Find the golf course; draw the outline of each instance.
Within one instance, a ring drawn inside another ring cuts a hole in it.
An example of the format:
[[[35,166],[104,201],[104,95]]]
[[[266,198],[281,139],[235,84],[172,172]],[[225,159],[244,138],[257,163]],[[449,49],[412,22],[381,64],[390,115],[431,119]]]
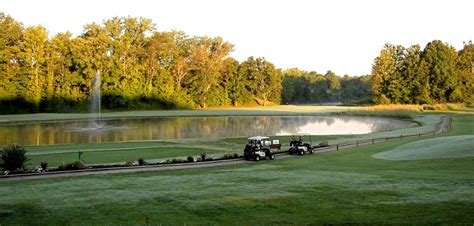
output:
[[[455,111],[419,113],[413,120],[418,122],[419,126],[390,131],[356,135],[312,136],[313,141],[327,140],[331,145],[358,140],[398,136],[405,134],[429,133],[435,130],[442,117],[448,115],[452,117],[449,132],[436,135],[395,140],[315,154],[258,162],[250,161],[236,164],[211,167],[145,172],[102,174],[83,176],[69,176],[31,180],[3,181],[0,177],[0,217],[0,225],[31,224],[42,225],[141,224],[274,224],[367,223],[471,224],[474,220],[474,158],[473,154],[474,116],[469,109]],[[26,147],[31,161],[35,164],[46,159],[53,168],[56,162],[77,158],[77,150],[85,152],[86,164],[98,164],[115,163],[128,160],[136,160],[137,156],[156,161],[198,155],[203,151],[216,157],[225,153],[242,153],[247,138],[237,138],[187,139],[183,140],[131,142],[73,145],[50,145]],[[313,110],[309,112],[296,110],[282,114],[332,114],[339,111],[319,112]],[[277,114],[274,109],[267,109],[268,115]],[[289,137],[281,135],[280,139],[284,144]],[[197,111],[197,114],[216,114],[212,112]],[[236,114],[227,112],[220,110],[220,114]],[[50,115],[48,120],[59,120]]]
[[[348,1],[322,1],[292,0],[268,1],[202,0],[146,1],[140,0],[84,1],[61,4],[57,1],[3,0],[0,6],[0,226],[176,225],[474,225],[474,49],[472,23],[473,1]]]

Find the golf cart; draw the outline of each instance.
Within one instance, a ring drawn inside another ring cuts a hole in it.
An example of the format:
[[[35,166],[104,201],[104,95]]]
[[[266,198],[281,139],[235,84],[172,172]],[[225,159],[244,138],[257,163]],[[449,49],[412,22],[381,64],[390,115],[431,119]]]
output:
[[[312,144],[311,135],[306,133],[303,134],[293,135],[290,141],[290,147],[288,151],[290,155],[295,154],[304,155],[306,151],[310,154],[313,154],[313,149]],[[303,139],[308,139],[310,143],[305,143]]]
[[[257,137],[252,137],[248,138],[248,144],[246,144],[244,151],[244,159],[247,160],[252,160],[259,161],[260,159],[267,158],[272,160],[276,157],[271,149],[273,148],[277,148],[281,147],[281,145],[278,140],[273,140],[273,142],[271,141],[269,137],[259,136],[255,136]]]

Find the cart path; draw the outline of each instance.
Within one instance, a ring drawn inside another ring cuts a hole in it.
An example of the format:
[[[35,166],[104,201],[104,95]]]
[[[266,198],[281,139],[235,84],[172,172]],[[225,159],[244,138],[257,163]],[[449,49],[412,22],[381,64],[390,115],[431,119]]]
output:
[[[130,167],[116,167],[96,169],[90,169],[67,171],[58,171],[42,173],[37,173],[20,175],[0,176],[0,182],[15,181],[38,179],[63,177],[97,175],[102,174],[121,173],[144,172],[170,170],[185,169],[211,167],[226,166],[246,163],[251,164],[255,164],[258,162],[251,161],[247,161],[241,158],[237,159],[223,160],[190,163],[170,164],[160,165],[138,166]],[[365,146],[373,143],[361,143],[359,144],[352,144],[338,147],[332,146],[317,149],[314,153],[317,154],[333,151],[361,146]],[[451,116],[443,116],[434,133],[437,134],[443,133],[449,131],[449,128],[451,120]],[[283,158],[293,157],[287,153],[276,154],[276,159],[285,159]],[[373,144],[387,142],[385,141],[378,141]]]
[[[450,125],[452,117],[451,115],[446,115],[448,116],[443,116],[440,123],[437,126],[436,131],[435,129],[435,134],[439,134],[441,133],[448,132],[449,130]]]

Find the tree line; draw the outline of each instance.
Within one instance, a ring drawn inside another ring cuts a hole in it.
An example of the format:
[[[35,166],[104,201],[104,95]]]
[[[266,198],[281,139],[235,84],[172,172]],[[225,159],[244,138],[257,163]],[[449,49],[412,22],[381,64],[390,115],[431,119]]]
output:
[[[414,45],[407,48],[399,45],[386,44],[381,51],[379,56],[374,60],[372,71],[372,82],[374,102],[381,104],[387,104],[391,103],[400,104],[425,104],[455,102],[474,103],[474,45],[472,42],[464,43],[463,50],[457,51],[450,45],[439,40],[435,40],[428,43],[422,51],[419,45]]]
[[[101,78],[102,108],[111,110],[204,108],[214,106],[266,105],[270,103],[298,104],[336,102],[349,103],[403,103],[474,102],[473,56],[474,46],[470,41],[459,53],[452,47],[440,41],[432,41],[422,51],[418,45],[407,48],[388,44],[381,50],[380,56],[374,60],[372,75],[353,77],[346,75],[341,77],[330,71],[324,74],[300,70],[296,68],[281,70],[264,58],[250,57],[241,63],[229,56],[235,47],[220,37],[190,36],[180,31],[158,31],[150,18],[114,17],[100,24],[94,23],[85,25],[81,35],[74,38],[70,32],[59,33],[51,37],[43,26],[26,27],[4,13],[0,14],[0,101],[0,113],[73,112],[88,112],[95,74],[99,73]]]
[[[0,13],[0,103],[2,113],[55,112],[87,111],[95,73],[100,73],[101,79],[102,104],[104,109],[149,109],[186,108],[256,104],[265,105],[270,102],[279,103],[281,98],[281,71],[265,59],[250,57],[242,63],[228,56],[234,46],[219,37],[191,37],[180,31],[158,32],[151,20],[143,18],[115,17],[100,24],[93,23],[84,26],[84,33],[74,38],[70,32],[56,34],[50,38],[45,28],[41,26],[25,27],[7,15]]]
[[[371,76],[369,75],[356,77],[345,75],[343,77],[337,76],[334,72],[330,71],[323,75],[313,71],[309,72],[303,71],[296,68],[294,68],[283,71],[282,94],[282,103],[288,104],[291,103],[295,104],[316,103],[326,103],[330,102],[335,103],[369,103],[372,94],[371,87]]]

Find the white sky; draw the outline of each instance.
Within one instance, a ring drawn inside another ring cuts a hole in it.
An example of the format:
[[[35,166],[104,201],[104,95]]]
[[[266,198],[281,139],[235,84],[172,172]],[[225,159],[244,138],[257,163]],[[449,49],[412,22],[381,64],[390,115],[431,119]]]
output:
[[[0,0],[0,10],[21,22],[26,26],[42,25],[48,29],[51,35],[61,32],[69,31],[76,35],[81,34],[83,25],[93,22],[101,22],[114,16],[144,17],[152,19],[159,31],[181,30],[190,35],[206,35],[212,37],[220,36],[235,45],[235,50],[231,55],[239,61],[245,60],[248,56],[263,57],[283,69],[295,67],[305,70],[323,73],[330,69],[339,75],[361,75],[370,73],[373,60],[385,43],[400,44],[407,46],[418,43],[423,47],[427,42],[437,39],[447,42],[459,50],[464,41],[474,40],[474,0],[219,0],[68,0]]]

